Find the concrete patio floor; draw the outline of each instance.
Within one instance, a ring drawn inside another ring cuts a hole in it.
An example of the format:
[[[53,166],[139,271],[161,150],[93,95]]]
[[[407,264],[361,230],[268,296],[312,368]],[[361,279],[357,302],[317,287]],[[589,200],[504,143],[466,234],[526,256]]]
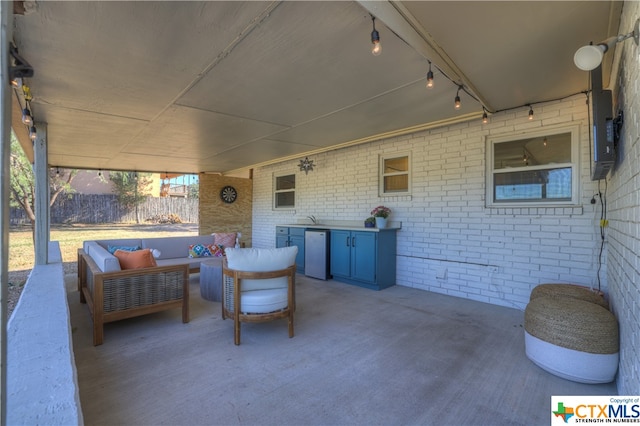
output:
[[[233,322],[221,319],[220,304],[201,299],[197,274],[191,277],[190,294],[191,323],[182,324],[179,309],[105,325],[105,344],[94,348],[91,343],[91,322],[87,307],[80,304],[74,276],[67,276],[73,340],[84,422],[88,425],[228,425],[232,424],[267,425],[407,425],[550,425],[552,395],[616,395],[616,384],[596,385],[579,384],[553,376],[533,364],[524,354],[523,311],[396,286],[377,292],[332,281],[321,281],[298,275],[295,337],[289,340],[285,321],[242,325],[242,345],[233,345]]]

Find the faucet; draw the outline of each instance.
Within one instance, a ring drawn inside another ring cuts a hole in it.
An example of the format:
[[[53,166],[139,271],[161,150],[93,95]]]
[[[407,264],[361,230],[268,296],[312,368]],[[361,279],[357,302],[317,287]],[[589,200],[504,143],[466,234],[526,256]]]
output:
[[[317,225],[318,223],[318,221],[315,216],[311,215],[312,216],[307,216],[307,218],[311,220],[314,225]]]

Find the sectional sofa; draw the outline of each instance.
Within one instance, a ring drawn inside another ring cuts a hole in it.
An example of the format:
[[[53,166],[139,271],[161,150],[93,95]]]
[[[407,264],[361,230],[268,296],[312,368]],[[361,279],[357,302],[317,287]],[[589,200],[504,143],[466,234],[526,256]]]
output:
[[[206,251],[211,247],[215,247],[218,239],[224,238],[227,245],[234,240],[233,234],[215,234],[204,236],[190,236],[155,238],[139,238],[85,241],[82,248],[78,250],[78,289],[80,293],[80,301],[88,305],[93,321],[93,345],[103,344],[103,327],[104,323],[174,308],[182,307],[182,322],[189,323],[189,273],[198,272],[200,268],[200,263],[212,257],[189,257],[190,249],[201,255],[200,248]],[[120,260],[112,252],[117,248],[127,251],[139,248],[141,252],[148,248],[153,254],[155,266],[141,267],[133,269],[122,269]]]

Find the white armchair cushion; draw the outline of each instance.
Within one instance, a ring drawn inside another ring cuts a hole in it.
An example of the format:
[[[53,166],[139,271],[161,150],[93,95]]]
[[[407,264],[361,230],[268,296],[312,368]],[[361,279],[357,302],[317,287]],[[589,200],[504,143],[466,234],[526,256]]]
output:
[[[262,272],[275,271],[285,269],[295,264],[295,260],[298,250],[298,246],[291,246],[289,247],[265,249],[257,248],[229,248],[225,250],[228,268],[234,270],[250,272]],[[287,277],[255,280],[246,279],[242,280],[242,292],[247,291],[280,288],[287,288]]]

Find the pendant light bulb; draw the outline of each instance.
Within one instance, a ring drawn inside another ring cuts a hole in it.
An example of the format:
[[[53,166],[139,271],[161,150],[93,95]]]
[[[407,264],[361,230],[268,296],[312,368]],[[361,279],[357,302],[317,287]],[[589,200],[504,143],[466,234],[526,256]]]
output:
[[[433,88],[434,82],[433,84],[434,76],[431,66],[431,62],[429,62],[429,69],[427,75],[427,80],[426,87],[429,89]]]
[[[486,109],[485,110],[483,106],[482,124],[487,124],[488,122],[488,115]]]
[[[528,118],[529,120],[533,120],[534,113],[532,108],[531,105],[528,113]]]
[[[29,132],[29,136],[32,141],[36,141],[35,140],[37,136],[36,126],[31,126]]]
[[[23,124],[28,125],[32,124],[33,120],[32,119],[31,113],[29,109],[30,108],[24,108],[22,112],[22,120]]]
[[[463,86],[459,86],[454,100],[454,107],[456,110],[460,109],[461,105],[461,100],[459,94],[460,90],[462,87]]]
[[[22,86],[22,79],[19,77],[13,77],[15,78],[11,79],[11,86],[15,88],[21,88]]]
[[[382,46],[380,42],[380,36],[378,31],[376,30],[375,25],[375,18],[373,15],[372,18],[373,29],[371,33],[371,41],[373,45],[372,49],[371,51],[374,56],[378,56],[381,54],[382,50]]]

